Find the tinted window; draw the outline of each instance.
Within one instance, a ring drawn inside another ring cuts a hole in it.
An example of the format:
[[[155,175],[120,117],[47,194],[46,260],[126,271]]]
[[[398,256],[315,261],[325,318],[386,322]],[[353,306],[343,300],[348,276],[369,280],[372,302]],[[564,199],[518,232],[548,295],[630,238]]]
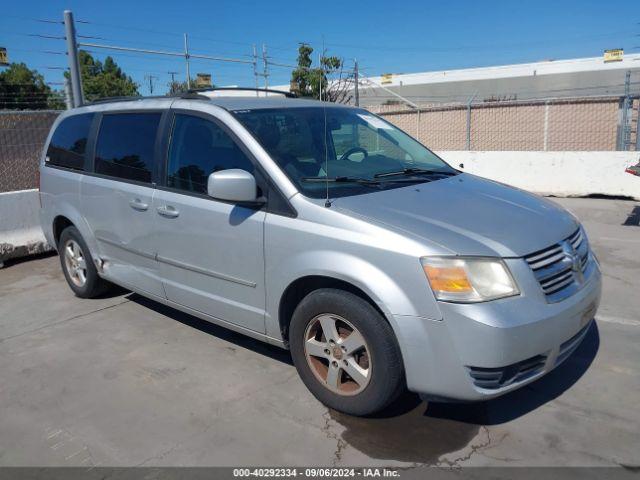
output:
[[[88,136],[94,114],[80,114],[64,119],[58,126],[53,135],[47,151],[47,164],[80,170],[84,170],[84,158]]]
[[[102,119],[96,148],[95,172],[124,179],[150,183],[152,175],[155,143],[157,130],[161,115],[160,113],[127,113],[125,114],[105,114]]]
[[[252,163],[227,133],[219,126],[213,122],[202,118],[186,115],[176,114],[174,122],[167,174],[167,186],[183,190],[201,193],[206,193],[208,175],[216,171],[227,169],[242,169],[253,173],[254,168]]]

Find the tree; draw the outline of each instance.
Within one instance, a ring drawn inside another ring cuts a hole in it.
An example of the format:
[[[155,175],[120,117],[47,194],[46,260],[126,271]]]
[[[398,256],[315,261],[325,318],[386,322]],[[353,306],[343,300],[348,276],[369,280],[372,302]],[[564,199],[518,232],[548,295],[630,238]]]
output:
[[[138,85],[130,76],[126,75],[110,56],[105,57],[104,63],[94,59],[92,55],[85,51],[79,50],[79,57],[80,71],[83,86],[83,90],[85,98],[90,101],[108,97],[114,97],[139,96]],[[68,71],[64,75],[69,78]]]
[[[351,92],[353,85],[353,74],[344,71],[344,61],[337,56],[327,56],[325,51],[320,57],[320,67],[313,67],[312,56],[313,48],[305,43],[301,43],[298,50],[297,68],[292,72],[291,81],[291,91],[302,97],[307,97],[345,104],[351,100]],[[329,81],[330,76],[334,77]]]
[[[26,109],[34,110],[43,109],[58,109],[64,107],[60,92],[55,92],[46,84],[42,75],[35,70],[29,69],[25,63],[11,63],[8,68],[0,73],[0,109],[17,109],[21,110]]]
[[[172,96],[187,92],[189,89],[186,81],[181,82],[175,80],[168,83],[168,89],[167,96]],[[192,84],[193,86],[193,79]]]

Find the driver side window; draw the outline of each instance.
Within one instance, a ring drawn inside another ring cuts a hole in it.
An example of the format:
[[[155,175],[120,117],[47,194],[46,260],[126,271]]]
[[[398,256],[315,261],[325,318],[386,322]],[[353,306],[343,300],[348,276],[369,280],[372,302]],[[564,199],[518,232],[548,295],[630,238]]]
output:
[[[199,117],[181,114],[175,114],[168,160],[166,184],[169,187],[185,191],[206,194],[208,176],[215,171],[230,169],[242,169],[254,174],[254,167],[252,163],[229,135],[218,125],[212,121]]]

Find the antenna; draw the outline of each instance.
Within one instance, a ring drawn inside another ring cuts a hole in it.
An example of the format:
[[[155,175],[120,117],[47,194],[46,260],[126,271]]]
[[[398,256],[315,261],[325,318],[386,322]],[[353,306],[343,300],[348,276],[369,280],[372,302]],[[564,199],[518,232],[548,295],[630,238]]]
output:
[[[324,126],[324,144],[325,166],[325,180],[326,190],[325,207],[328,208],[332,206],[329,196],[329,183],[328,160],[328,156],[327,133],[327,124],[326,105],[323,104]]]
[[[328,154],[327,131],[327,124],[326,103],[323,102],[324,131],[323,137],[324,143],[325,169],[325,183],[326,187],[325,208],[331,208],[331,202],[329,196],[329,182],[328,159]],[[320,101],[322,101],[322,86],[324,75],[324,67],[320,58],[320,67],[321,71],[320,82]]]

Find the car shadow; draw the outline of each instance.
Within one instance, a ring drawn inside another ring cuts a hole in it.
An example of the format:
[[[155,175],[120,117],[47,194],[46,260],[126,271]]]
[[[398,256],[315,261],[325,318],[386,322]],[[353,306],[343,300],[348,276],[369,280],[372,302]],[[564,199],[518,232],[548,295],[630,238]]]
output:
[[[228,329],[155,301],[139,295],[135,293],[131,293],[125,297],[129,300],[190,327],[233,344],[240,348],[244,348],[289,365],[293,365],[289,351],[232,331]]]
[[[488,401],[472,403],[443,403],[431,402],[425,415],[434,418],[444,418],[466,423],[480,425],[499,425],[516,419],[538,408],[561,395],[579,380],[587,370],[593,361],[598,351],[600,342],[597,324],[593,322],[581,344],[564,363],[540,379],[508,394]]]
[[[624,223],[621,225],[626,226],[640,226],[640,206],[635,206],[628,216]]]

